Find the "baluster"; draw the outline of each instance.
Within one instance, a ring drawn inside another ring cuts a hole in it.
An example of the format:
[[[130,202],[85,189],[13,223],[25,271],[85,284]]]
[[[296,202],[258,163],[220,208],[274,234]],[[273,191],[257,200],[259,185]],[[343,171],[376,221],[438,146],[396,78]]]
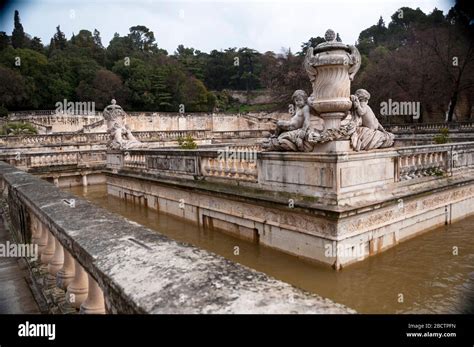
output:
[[[48,271],[51,275],[55,276],[59,270],[63,267],[64,259],[64,251],[62,246],[59,241],[55,237],[55,251],[53,256],[49,262],[48,267]]]
[[[92,276],[88,275],[88,295],[86,299],[80,307],[80,314],[105,314],[105,310],[104,295],[101,289],[97,283]]]
[[[68,286],[73,280],[75,276],[75,262],[73,257],[68,251],[63,248],[64,257],[63,266],[56,274],[56,284],[60,289],[66,290]]]
[[[38,246],[38,257],[40,257],[43,251],[47,244],[47,234],[42,224],[38,219],[37,222],[37,232],[38,238],[36,239],[36,243]]]
[[[41,256],[41,260],[40,258],[42,264],[48,264],[49,262],[52,258],[54,254],[55,250],[55,241],[53,236],[49,230],[48,230],[44,227],[43,231],[46,233],[47,237],[47,242],[45,247],[42,252]]]
[[[79,309],[82,303],[86,300],[88,293],[88,281],[87,274],[83,268],[77,260],[73,260],[75,261],[75,274],[74,278],[67,288],[66,295],[66,300],[73,308]]]

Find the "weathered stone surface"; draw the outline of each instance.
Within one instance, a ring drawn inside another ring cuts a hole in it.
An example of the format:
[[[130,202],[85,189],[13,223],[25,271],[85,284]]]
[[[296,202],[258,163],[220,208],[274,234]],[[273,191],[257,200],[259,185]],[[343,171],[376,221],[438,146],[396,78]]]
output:
[[[255,167],[257,180],[253,181],[236,174],[239,161],[215,158],[216,154],[211,151],[131,151],[131,156],[141,157],[140,165],[124,165],[122,169],[115,169],[106,176],[109,194],[196,222],[204,226],[221,225],[226,231],[233,230],[236,237],[241,237],[241,227],[257,238],[260,244],[305,258],[336,266],[344,266],[382,251],[408,238],[437,226],[462,218],[474,212],[471,203],[474,199],[474,144],[470,143],[451,144],[345,153],[284,153],[280,152],[258,153]],[[145,158],[160,155],[179,158],[194,157],[201,163],[195,175],[176,174],[174,168],[158,170],[149,167]],[[340,246],[348,250],[340,256],[327,250]],[[206,164],[214,156],[210,170]],[[185,207],[180,206],[180,201],[186,201]]]
[[[107,123],[107,131],[110,135],[110,139],[106,146],[110,149],[125,149],[141,147],[142,146],[141,142],[136,139],[132,133],[130,128],[126,124],[124,119],[126,114],[120,105],[116,105],[115,99],[112,99],[111,104],[106,107],[103,112],[103,116]]]
[[[41,313],[29,288],[26,280],[29,276],[27,271],[20,266],[17,258],[0,257],[0,314],[32,314]],[[0,243],[4,244],[8,240],[12,241],[10,236],[5,229],[3,225],[4,221],[0,219]]]
[[[63,192],[46,182],[0,162],[0,173],[4,188],[8,187],[9,200],[15,199],[44,223],[65,248],[75,257],[88,273],[92,275],[104,292],[108,312],[139,313],[354,313],[351,309],[306,292],[224,258],[186,244],[176,242],[147,228],[91,204],[84,200]],[[75,199],[75,207],[71,208],[63,199]]]

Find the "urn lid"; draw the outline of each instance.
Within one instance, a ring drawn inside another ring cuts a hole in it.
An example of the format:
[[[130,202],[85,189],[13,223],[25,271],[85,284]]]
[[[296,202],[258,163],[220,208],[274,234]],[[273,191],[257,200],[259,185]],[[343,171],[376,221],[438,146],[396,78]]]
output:
[[[313,51],[315,53],[319,53],[327,51],[338,50],[344,50],[348,52],[350,52],[350,51],[349,47],[345,44],[336,40],[336,34],[333,29],[328,29],[325,34],[325,38],[326,42],[321,43],[316,46]]]

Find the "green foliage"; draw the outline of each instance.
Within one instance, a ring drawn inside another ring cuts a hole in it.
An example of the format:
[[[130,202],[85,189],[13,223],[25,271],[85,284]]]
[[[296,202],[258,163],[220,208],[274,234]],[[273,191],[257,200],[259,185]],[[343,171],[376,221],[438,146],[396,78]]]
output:
[[[0,31],[0,51],[5,49],[9,46],[10,42],[10,37],[4,31]]]
[[[298,53],[298,55],[303,56],[305,56],[307,52],[307,50],[311,47],[315,48],[318,44],[325,42],[325,38],[319,36],[315,38],[313,37],[312,37],[306,42],[304,42],[301,46],[301,52]]]
[[[186,137],[178,137],[177,142],[178,140],[178,145],[179,145],[181,149],[195,149],[198,147],[196,143],[191,135],[187,135]]]
[[[437,144],[444,144],[449,142],[449,129],[447,128],[441,128],[439,132],[434,138],[434,142]]]
[[[59,24],[56,28],[56,32],[51,40],[50,46],[50,50],[59,49],[59,50],[63,50],[65,49],[67,44],[67,40],[64,33],[60,30]]]
[[[1,105],[0,106],[0,117],[3,118],[8,116],[8,109]]]
[[[0,132],[2,135],[15,136],[28,135],[32,135],[37,134],[37,132],[36,128],[32,125],[28,123],[16,122],[9,122],[3,126]]]
[[[11,41],[13,48],[23,48],[26,46],[27,40],[22,24],[20,22],[19,13],[16,9],[14,15],[14,28],[12,34]]]
[[[262,110],[274,110],[276,106],[286,110],[295,89],[310,91],[311,85],[302,66],[307,49],[325,41],[322,37],[312,37],[301,46],[301,51],[295,54],[288,49],[278,53],[270,52],[260,53],[248,47],[212,50],[209,54],[180,44],[172,55],[158,47],[154,32],[142,25],[132,26],[126,36],[116,34],[105,48],[98,31],[81,30],[68,40],[58,25],[48,47],[43,46],[40,39],[24,32],[19,13],[15,12],[12,36],[0,31],[0,104],[11,110],[34,108],[52,109],[57,101],[94,101],[100,109],[114,97],[126,110],[177,112],[183,104],[186,112],[208,112],[216,109],[220,111],[246,112]],[[403,7],[392,15],[390,22],[386,25],[381,17],[376,23],[360,33],[357,45],[362,55],[362,67],[353,83],[353,89],[367,87],[371,93],[371,105],[377,105],[383,100],[414,100],[427,105],[443,102],[445,107],[451,96],[453,106],[463,90],[469,92],[466,99],[472,99],[473,55],[463,54],[466,44],[457,40],[471,30],[472,14],[462,2],[458,2],[445,17],[437,8],[427,15],[420,10]],[[225,91],[227,89],[249,91],[267,88],[281,104],[248,106],[233,101]],[[450,51],[439,50],[434,53],[429,46],[443,41],[430,41],[424,30],[435,33],[437,29],[449,34],[449,43],[440,47],[455,47]],[[462,71],[435,60],[439,57],[460,57],[460,62],[467,62]],[[17,58],[22,62],[16,66]],[[451,26],[451,19],[457,24]]]

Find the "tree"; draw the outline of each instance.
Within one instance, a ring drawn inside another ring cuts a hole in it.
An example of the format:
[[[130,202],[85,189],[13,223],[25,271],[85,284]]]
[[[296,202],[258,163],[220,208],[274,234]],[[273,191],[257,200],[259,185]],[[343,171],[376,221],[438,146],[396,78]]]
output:
[[[21,106],[21,103],[27,99],[28,95],[27,93],[25,79],[17,72],[7,68],[0,65],[0,105],[5,107],[11,109]]]
[[[56,28],[56,32],[52,39],[51,38],[50,49],[55,49],[63,50],[65,49],[67,44],[67,40],[64,33],[60,30],[60,26],[58,25]]]
[[[305,56],[307,52],[307,50],[311,47],[315,47],[319,44],[325,42],[325,38],[319,36],[315,38],[313,37],[312,37],[306,42],[302,43],[301,48],[301,52],[297,53],[297,55],[301,56]]]
[[[13,48],[24,48],[26,43],[26,37],[22,24],[20,23],[19,12],[15,9],[14,16],[14,28],[12,34],[11,40]]]
[[[208,100],[208,93],[203,83],[195,78],[191,77],[184,80],[184,83],[180,87],[180,98],[181,104],[184,104],[187,110],[191,112],[198,112],[209,111],[209,106],[211,111],[214,105],[209,105]]]
[[[155,41],[154,33],[145,26],[139,25],[138,26],[134,26],[130,28],[130,32],[129,37],[131,38],[134,49],[143,51],[148,52],[155,52],[157,48]]]
[[[433,68],[439,68],[438,73],[444,76],[443,91],[444,97],[439,100],[446,100],[447,95],[449,98],[449,105],[447,118],[448,122],[453,121],[454,112],[461,94],[465,92],[472,94],[474,90],[474,44],[471,38],[465,36],[455,28],[444,28],[439,28],[421,32],[418,36],[421,45],[425,46],[433,57]]]
[[[264,53],[264,62],[261,75],[262,84],[272,92],[273,98],[279,101],[278,108],[288,110],[288,103],[291,102],[291,96],[295,90],[302,89],[306,91],[310,90],[311,85],[303,67],[303,62],[304,58],[301,54],[295,55],[289,50],[283,50],[281,54],[276,55],[271,52]]]
[[[100,32],[96,29],[94,29],[93,38],[94,43],[96,47],[100,49],[104,49],[100,35]]]
[[[160,67],[161,68],[156,69],[152,77],[154,81],[153,86],[154,84],[154,90],[156,97],[155,103],[157,104],[158,110],[165,111],[170,111],[173,105],[172,102],[173,96],[168,90],[166,82],[166,73],[165,69]]]
[[[10,37],[4,31],[0,31],[0,51],[8,47],[10,43]]]
[[[383,45],[386,40],[387,36],[387,28],[384,21],[381,15],[377,24],[370,27],[362,31],[359,35],[357,47],[362,54],[367,56],[371,50],[375,48],[379,45]]]
[[[178,60],[188,71],[190,73],[199,79],[204,80],[204,68],[205,62],[204,62],[206,55],[199,51],[192,48],[187,48],[182,45],[179,45],[174,55]]]
[[[93,80],[90,84],[86,80],[81,81],[76,89],[76,93],[80,101],[91,101],[95,102],[95,107],[98,109],[102,109],[109,104],[111,99],[117,99],[122,104],[126,104],[128,94],[119,76],[118,76],[112,72],[105,69],[98,69]]]
[[[44,49],[44,47],[41,41],[41,39],[35,36],[31,41],[30,43],[30,47],[31,49],[36,51],[42,53]]]
[[[130,58],[133,52],[133,44],[131,38],[128,36],[124,37],[120,37],[118,33],[115,33],[106,50],[106,67],[112,68],[120,59],[123,66],[125,63],[124,58]]]
[[[260,87],[258,75],[261,68],[260,64],[259,59],[260,54],[256,51],[252,49],[246,47],[238,50],[238,56],[239,60],[238,69],[238,73],[234,76],[233,81],[233,85],[235,89],[244,90],[248,93],[252,90],[256,89]]]

